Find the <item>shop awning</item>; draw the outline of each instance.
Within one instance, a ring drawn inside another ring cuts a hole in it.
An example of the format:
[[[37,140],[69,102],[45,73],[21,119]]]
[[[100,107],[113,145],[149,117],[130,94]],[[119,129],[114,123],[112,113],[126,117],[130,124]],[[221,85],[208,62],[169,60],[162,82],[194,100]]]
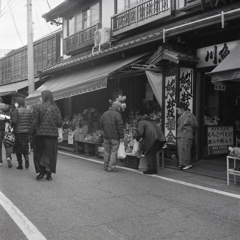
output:
[[[240,81],[240,45],[237,45],[221,63],[209,73],[206,73],[211,76],[211,79],[214,84],[214,82],[227,81]]]
[[[199,58],[195,56],[190,55],[183,53],[178,52],[171,50],[163,49],[161,45],[156,52],[150,57],[146,63],[146,64],[153,65],[163,60],[168,60],[170,61],[178,64],[180,60],[181,61],[185,61],[198,62]]]
[[[1,85],[0,88],[0,96],[4,96],[7,95],[14,93],[16,93],[18,90],[28,86],[28,80],[24,80],[24,81],[17,82],[5,85]],[[34,80],[35,82],[39,80],[39,78],[35,78]]]
[[[53,91],[52,92],[55,100],[66,98],[98,90],[102,89],[107,87],[107,81],[108,77],[118,70],[136,61],[142,57],[147,54],[143,54],[139,55],[126,58],[119,59],[119,60],[106,63],[93,67],[67,73],[53,78],[46,82],[34,92],[26,98],[26,104],[32,104],[38,101],[42,91],[47,90]]]
[[[147,77],[152,89],[157,100],[160,106],[162,107],[162,73],[157,73],[149,71],[145,71]]]

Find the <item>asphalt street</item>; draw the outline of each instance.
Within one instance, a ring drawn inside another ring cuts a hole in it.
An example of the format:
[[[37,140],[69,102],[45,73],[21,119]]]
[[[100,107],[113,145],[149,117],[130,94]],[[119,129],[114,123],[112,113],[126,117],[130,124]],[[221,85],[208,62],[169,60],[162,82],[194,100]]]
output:
[[[0,240],[42,240],[46,239],[51,240],[145,240],[168,239],[185,240],[209,240],[220,239],[239,240],[240,214],[240,197],[238,193],[239,185],[231,186],[227,189],[226,182],[220,180],[204,178],[203,185],[199,179],[203,176],[181,178],[178,172],[166,169],[159,173],[159,176],[152,176],[144,175],[137,171],[120,167],[118,173],[110,173],[103,171],[103,162],[89,157],[65,153],[60,153],[58,157],[57,174],[53,174],[53,181],[48,181],[44,179],[39,181],[35,179],[36,175],[32,160],[28,170],[16,170],[17,162],[15,156],[13,160],[13,168],[9,169],[6,162],[0,169]]]

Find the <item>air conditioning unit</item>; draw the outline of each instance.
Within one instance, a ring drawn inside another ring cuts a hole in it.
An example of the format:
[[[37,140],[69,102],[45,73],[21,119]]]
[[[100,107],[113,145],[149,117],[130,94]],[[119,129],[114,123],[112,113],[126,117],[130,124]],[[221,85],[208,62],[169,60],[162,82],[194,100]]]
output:
[[[94,46],[96,47],[101,45],[110,41],[111,29],[109,28],[103,28],[96,30],[94,33]]]

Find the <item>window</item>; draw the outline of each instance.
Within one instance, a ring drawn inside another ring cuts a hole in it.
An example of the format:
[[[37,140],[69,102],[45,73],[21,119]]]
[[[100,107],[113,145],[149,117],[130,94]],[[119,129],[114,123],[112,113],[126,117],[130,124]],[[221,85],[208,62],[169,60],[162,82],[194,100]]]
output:
[[[92,26],[93,25],[97,24],[99,21],[99,4],[98,2],[94,4],[83,10],[83,11],[68,19],[68,36],[72,35],[75,33]]]
[[[125,10],[126,9],[131,8],[135,6],[140,3],[145,2],[150,0],[117,0],[117,13],[118,13]]]
[[[73,17],[68,19],[68,35],[71,35],[75,33],[75,18],[73,15]]]

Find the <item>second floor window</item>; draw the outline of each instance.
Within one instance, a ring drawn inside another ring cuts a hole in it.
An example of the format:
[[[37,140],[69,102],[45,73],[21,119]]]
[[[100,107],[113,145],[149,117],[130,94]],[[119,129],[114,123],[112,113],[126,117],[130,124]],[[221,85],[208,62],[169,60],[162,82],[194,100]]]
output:
[[[92,26],[98,23],[100,14],[99,13],[99,4],[98,2],[94,4],[89,6],[90,7],[86,8],[81,12],[76,14],[72,17],[68,19],[68,36],[69,36],[82,30]]]
[[[135,6],[140,3],[145,2],[150,0],[117,0],[117,13],[119,13],[125,10]]]

